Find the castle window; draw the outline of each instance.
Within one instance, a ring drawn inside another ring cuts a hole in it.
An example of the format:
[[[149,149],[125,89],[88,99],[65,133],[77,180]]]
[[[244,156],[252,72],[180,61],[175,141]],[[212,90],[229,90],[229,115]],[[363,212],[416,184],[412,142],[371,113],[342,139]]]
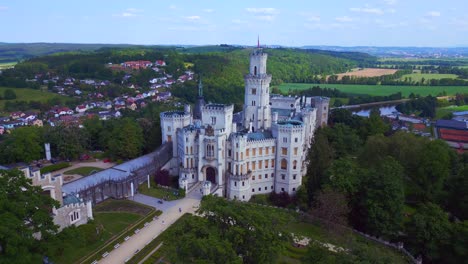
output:
[[[283,180],[285,180],[285,174],[281,174],[282,181]]]
[[[216,125],[216,117],[211,117],[212,121],[212,125]]]
[[[296,144],[298,142],[298,138],[296,136],[295,140]]]
[[[266,147],[265,150],[265,154],[268,155],[269,153],[269,147]]]
[[[244,196],[243,194],[242,199],[245,199],[245,195]]]
[[[263,155],[263,149],[261,146],[259,149],[259,155]]]
[[[194,174],[192,174],[192,179],[194,179]]]
[[[256,95],[256,88],[252,88],[251,91],[252,95]]]
[[[188,142],[188,137],[186,137],[186,142]]]
[[[287,155],[287,148],[283,147],[282,150],[282,155]]]
[[[232,166],[231,162],[229,162],[228,165],[228,171],[231,172],[232,172],[231,166]]]
[[[252,151],[252,156],[256,156],[256,148],[253,148]]]
[[[296,189],[297,188],[293,188],[292,191],[295,191]]]
[[[275,166],[275,164],[274,159],[271,159],[271,167],[274,168]]]
[[[209,157],[214,157],[214,146],[210,144],[207,144],[206,149],[206,156]]]
[[[272,191],[273,190],[273,186],[271,186]]]
[[[252,106],[255,106],[256,104],[256,102],[254,101],[252,101]],[[251,118],[254,119],[254,116]]]
[[[256,161],[253,161],[252,164],[252,170],[255,170],[256,168]]]
[[[293,180],[296,180],[297,175],[295,173],[293,176]]]
[[[295,159],[293,162],[293,169],[297,169],[297,162]]]
[[[245,186],[245,182],[243,180],[242,182],[242,186]]]
[[[73,212],[69,214],[70,218],[70,223],[73,223],[79,220],[80,220],[80,212],[78,211],[73,211]]]
[[[271,178],[274,178],[274,173],[272,173],[271,176]]]
[[[272,147],[272,154],[276,153],[275,152],[275,147]]]
[[[255,190],[256,189],[252,188],[252,192],[255,192]]]
[[[284,192],[285,191],[284,188],[281,188],[281,191]]]
[[[264,188],[266,192],[267,188],[267,187],[265,186]]]
[[[281,169],[286,170],[287,168],[287,160],[286,159],[282,159],[281,162]]]
[[[171,132],[171,126],[168,126],[167,129],[168,132]]]
[[[232,153],[230,148],[228,151],[228,157],[231,157]]]
[[[265,174],[265,179],[269,178],[268,177],[268,174]]]
[[[255,180],[255,175],[253,175],[252,178],[252,180]]]
[[[262,175],[260,173],[259,175],[259,180],[263,179],[262,178]]]
[[[250,153],[250,149],[246,149],[246,157],[249,157]]]
[[[235,180],[234,182],[234,186],[237,186],[237,182]]]
[[[296,146],[294,149],[294,155],[298,155],[298,149]]]
[[[172,136],[170,135],[167,136],[167,141],[170,142],[172,142]]]
[[[265,168],[268,168],[268,160],[265,160]]]
[[[254,75],[257,75],[257,66],[254,66]]]
[[[287,137],[283,137],[283,143],[287,143]]]
[[[191,145],[190,150],[190,154],[193,154],[193,147]]]
[[[259,169],[262,169],[263,165],[261,159],[259,162],[259,167],[258,165]]]

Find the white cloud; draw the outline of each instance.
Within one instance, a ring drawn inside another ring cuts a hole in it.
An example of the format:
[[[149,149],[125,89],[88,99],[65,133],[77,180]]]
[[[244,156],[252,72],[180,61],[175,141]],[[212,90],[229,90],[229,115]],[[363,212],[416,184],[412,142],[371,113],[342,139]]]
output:
[[[274,8],[246,8],[246,11],[250,13],[259,14],[268,14],[270,15],[279,14],[279,10],[278,10]]]
[[[141,16],[141,14],[139,14],[143,12],[143,10],[142,9],[130,8],[127,9],[119,14],[115,14],[112,16],[116,17],[120,17],[127,18]]]
[[[8,7],[6,6],[0,6],[0,11],[4,10],[8,10]]]
[[[384,11],[382,9],[378,8],[373,8],[369,7],[365,6],[367,7],[359,8],[353,7],[355,8],[350,8],[350,11],[355,12],[366,13],[380,15],[384,14]]]
[[[243,20],[237,19],[233,19],[231,22],[235,24],[245,24],[248,22]]]
[[[256,16],[254,17],[258,20],[265,21],[272,21],[276,18],[274,16],[268,15],[263,15],[261,16]]]
[[[384,4],[390,5],[394,5],[399,1],[395,0],[384,0],[382,1],[386,3]]]
[[[442,14],[438,11],[431,11],[427,13],[426,16],[431,17],[440,17],[441,15]]]
[[[346,16],[342,16],[344,17],[336,17],[335,20],[339,22],[350,22],[354,21],[354,19],[350,17]]]
[[[184,17],[185,20],[193,22],[194,21],[198,21],[202,18],[200,16],[194,15],[192,16],[188,16]]]
[[[207,13],[211,13],[214,12],[214,9],[204,9],[203,11]]]

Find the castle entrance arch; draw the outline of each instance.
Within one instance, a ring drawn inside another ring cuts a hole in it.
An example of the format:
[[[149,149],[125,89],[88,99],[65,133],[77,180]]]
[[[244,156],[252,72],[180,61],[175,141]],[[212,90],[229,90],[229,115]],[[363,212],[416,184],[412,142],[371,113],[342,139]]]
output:
[[[211,182],[212,184],[216,184],[216,172],[214,168],[212,167],[207,167],[206,170],[206,180]]]

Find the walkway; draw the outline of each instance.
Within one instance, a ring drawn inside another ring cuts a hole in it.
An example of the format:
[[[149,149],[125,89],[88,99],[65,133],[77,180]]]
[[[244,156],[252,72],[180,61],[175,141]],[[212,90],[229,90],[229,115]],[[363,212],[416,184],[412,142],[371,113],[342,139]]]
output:
[[[111,264],[118,263],[123,263],[128,259],[129,259],[138,251],[160,234],[171,225],[185,213],[193,213],[198,208],[202,196],[200,192],[195,190],[188,194],[185,198],[173,201],[166,201],[162,204],[157,203],[160,199],[140,194],[137,194],[132,200],[154,207],[163,212],[159,219],[152,222],[138,233],[133,235],[128,241],[120,245],[120,247],[110,252],[108,256],[98,262],[101,263],[107,263]],[[183,212],[178,212],[180,207]]]

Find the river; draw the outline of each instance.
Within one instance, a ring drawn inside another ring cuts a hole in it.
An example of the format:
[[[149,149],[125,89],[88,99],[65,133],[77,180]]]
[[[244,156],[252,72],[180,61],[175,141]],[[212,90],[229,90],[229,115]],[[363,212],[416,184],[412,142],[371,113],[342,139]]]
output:
[[[392,106],[387,106],[379,107],[380,112],[381,116],[385,116],[394,113],[392,112],[397,112],[396,107],[396,105],[390,105]],[[353,111],[353,114],[364,117],[369,117],[371,109],[361,109],[358,111]]]

